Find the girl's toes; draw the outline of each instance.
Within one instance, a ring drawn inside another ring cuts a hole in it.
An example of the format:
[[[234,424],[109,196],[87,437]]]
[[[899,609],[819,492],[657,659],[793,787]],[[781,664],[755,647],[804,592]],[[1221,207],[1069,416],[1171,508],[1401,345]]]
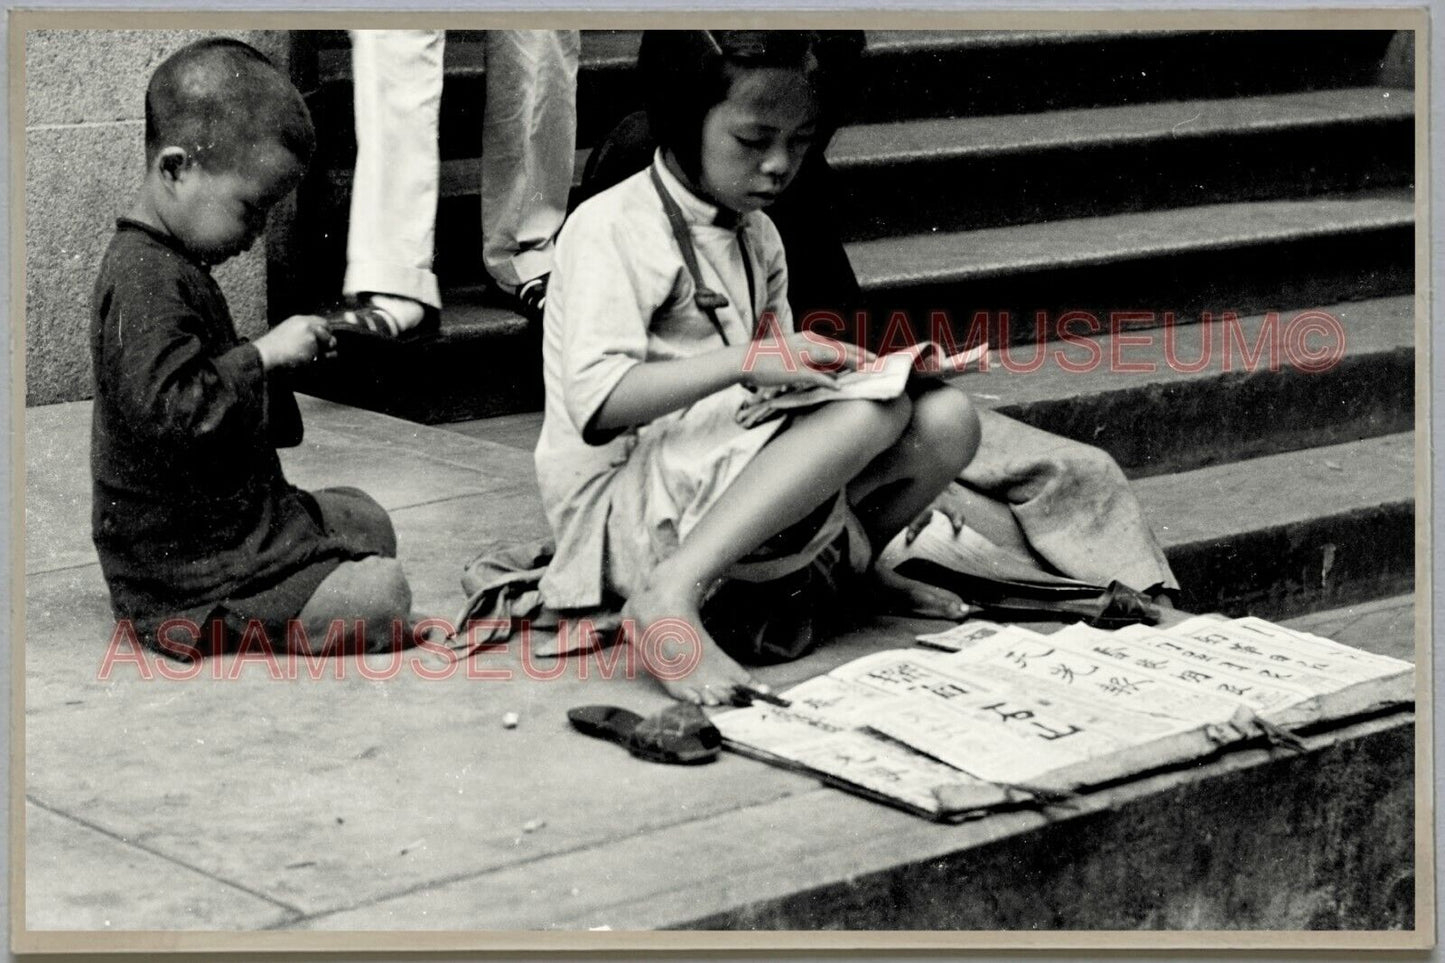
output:
[[[945,590],[924,586],[910,593],[912,606],[915,612],[921,615],[952,619],[961,617],[967,614],[968,610],[964,603],[954,594]]]
[[[693,687],[669,682],[663,684],[664,690],[673,698],[679,701],[688,702],[699,705],[703,703],[703,699]]]

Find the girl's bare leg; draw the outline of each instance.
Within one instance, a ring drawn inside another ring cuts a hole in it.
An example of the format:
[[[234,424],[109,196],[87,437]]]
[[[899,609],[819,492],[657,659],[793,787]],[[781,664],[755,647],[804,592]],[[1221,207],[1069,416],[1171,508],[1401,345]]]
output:
[[[660,678],[666,691],[677,698],[714,705],[728,701],[736,685],[751,684],[748,672],[722,652],[701,627],[700,604],[704,592],[733,564],[823,503],[897,442],[910,421],[912,406],[907,397],[891,402],[852,401],[834,402],[797,417],[761,450],[688,535],[675,554],[654,569],[643,586],[628,599],[624,615],[632,619],[638,632],[663,619],[683,619],[697,630],[700,658],[685,678]]]
[[[970,401],[963,393],[945,385],[925,389],[913,399],[911,420],[897,443],[883,452],[848,486],[848,497],[868,533],[875,551],[879,551],[952,483],[977,452],[980,435],[979,421]],[[886,594],[897,597],[910,611],[954,618],[962,614],[962,602],[945,590],[904,579],[880,568],[874,573]]]
[[[879,549],[924,510],[957,477],[976,452],[980,437],[979,420],[970,400],[963,393],[944,384],[925,391],[912,400],[912,416],[898,442],[881,453],[847,486],[848,496],[875,547]]]

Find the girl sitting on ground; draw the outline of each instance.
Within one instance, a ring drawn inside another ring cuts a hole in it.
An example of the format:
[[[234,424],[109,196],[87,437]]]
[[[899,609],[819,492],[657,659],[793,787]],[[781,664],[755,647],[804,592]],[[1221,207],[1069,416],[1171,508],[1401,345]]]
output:
[[[703,603],[750,555],[781,540],[792,544],[791,557],[819,555],[853,519],[875,552],[912,521],[965,468],[979,444],[979,420],[965,394],[928,381],[890,401],[840,400],[743,428],[736,416],[760,387],[832,386],[840,367],[855,368],[874,359],[854,347],[794,331],[782,245],[764,210],[788,186],[814,142],[825,137],[833,122],[832,79],[817,54],[817,36],[805,31],[695,31],[679,39],[697,49],[657,64],[647,83],[650,121],[660,147],[650,167],[586,202],[570,217],[559,238],[544,323],[545,420],[535,455],[542,498],[557,545],[540,590],[554,609],[588,608],[617,597],[637,634],[662,624],[685,625],[701,656],[686,677],[661,679],[673,696],[710,705],[729,702],[741,687],[764,689],[714,642],[701,618]],[[960,602],[941,590],[893,578],[889,586],[942,613],[958,614]]]

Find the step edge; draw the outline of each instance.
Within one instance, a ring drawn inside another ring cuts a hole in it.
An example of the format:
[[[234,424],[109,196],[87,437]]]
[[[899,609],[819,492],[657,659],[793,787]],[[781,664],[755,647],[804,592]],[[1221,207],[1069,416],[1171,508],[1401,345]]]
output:
[[[928,118],[873,124],[850,125],[840,131],[868,141],[861,149],[829,149],[828,164],[841,174],[905,164],[945,163],[1066,150],[1091,150],[1150,143],[1198,140],[1223,137],[1257,137],[1371,125],[1406,124],[1414,120],[1413,100],[1407,108],[1392,106],[1378,110],[1344,109],[1332,116],[1303,118],[1280,115],[1261,122],[1227,123],[1184,129],[1101,132],[1092,135],[1050,137],[980,144],[963,135],[949,141],[941,137],[934,145],[892,149],[888,145],[888,133],[927,125],[966,131],[975,120],[999,120],[1000,115],[976,118]],[[1016,116],[1040,118],[1052,113],[1082,115],[1096,111],[1108,111],[1114,117],[1137,105],[1080,111],[1043,112]],[[1234,101],[1267,100],[1269,96],[1256,98],[1214,99],[1197,103],[1219,104]],[[885,146],[869,151],[874,135]],[[1175,101],[1187,107],[1195,101]]]
[[[860,258],[864,267],[861,271],[859,253],[906,248],[923,240],[938,246],[984,232],[1015,232],[1024,229],[1037,230],[1042,226],[1123,217],[1160,217],[1192,208],[1171,208],[1095,218],[1072,218],[966,231],[907,234],[845,243],[845,249],[858,274],[861,289],[866,292],[948,284],[1002,277],[1039,270],[1062,270],[1115,264],[1211,251],[1294,243],[1315,238],[1414,229],[1414,211],[1402,211],[1349,220],[1333,219],[1248,236],[1198,237],[1174,243],[1064,255],[1046,253],[1005,264],[963,265],[927,273],[911,272],[867,273],[868,254]],[[1200,205],[1204,208],[1242,207],[1251,203],[1278,203],[1278,200],[1230,205]]]

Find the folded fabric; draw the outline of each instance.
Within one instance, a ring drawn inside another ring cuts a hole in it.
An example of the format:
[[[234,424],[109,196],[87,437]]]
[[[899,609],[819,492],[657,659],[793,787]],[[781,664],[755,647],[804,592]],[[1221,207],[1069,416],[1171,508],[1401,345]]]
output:
[[[452,624],[456,630],[451,647],[462,652],[459,659],[484,646],[505,641],[523,621],[536,629],[555,630],[565,622],[578,630],[533,639],[532,656],[553,657],[601,648],[605,640],[613,637],[622,620],[616,606],[577,610],[557,610],[546,607],[538,585],[556,550],[550,539],[522,543],[493,542],[485,544],[479,553],[464,566],[461,582],[467,596]]]

